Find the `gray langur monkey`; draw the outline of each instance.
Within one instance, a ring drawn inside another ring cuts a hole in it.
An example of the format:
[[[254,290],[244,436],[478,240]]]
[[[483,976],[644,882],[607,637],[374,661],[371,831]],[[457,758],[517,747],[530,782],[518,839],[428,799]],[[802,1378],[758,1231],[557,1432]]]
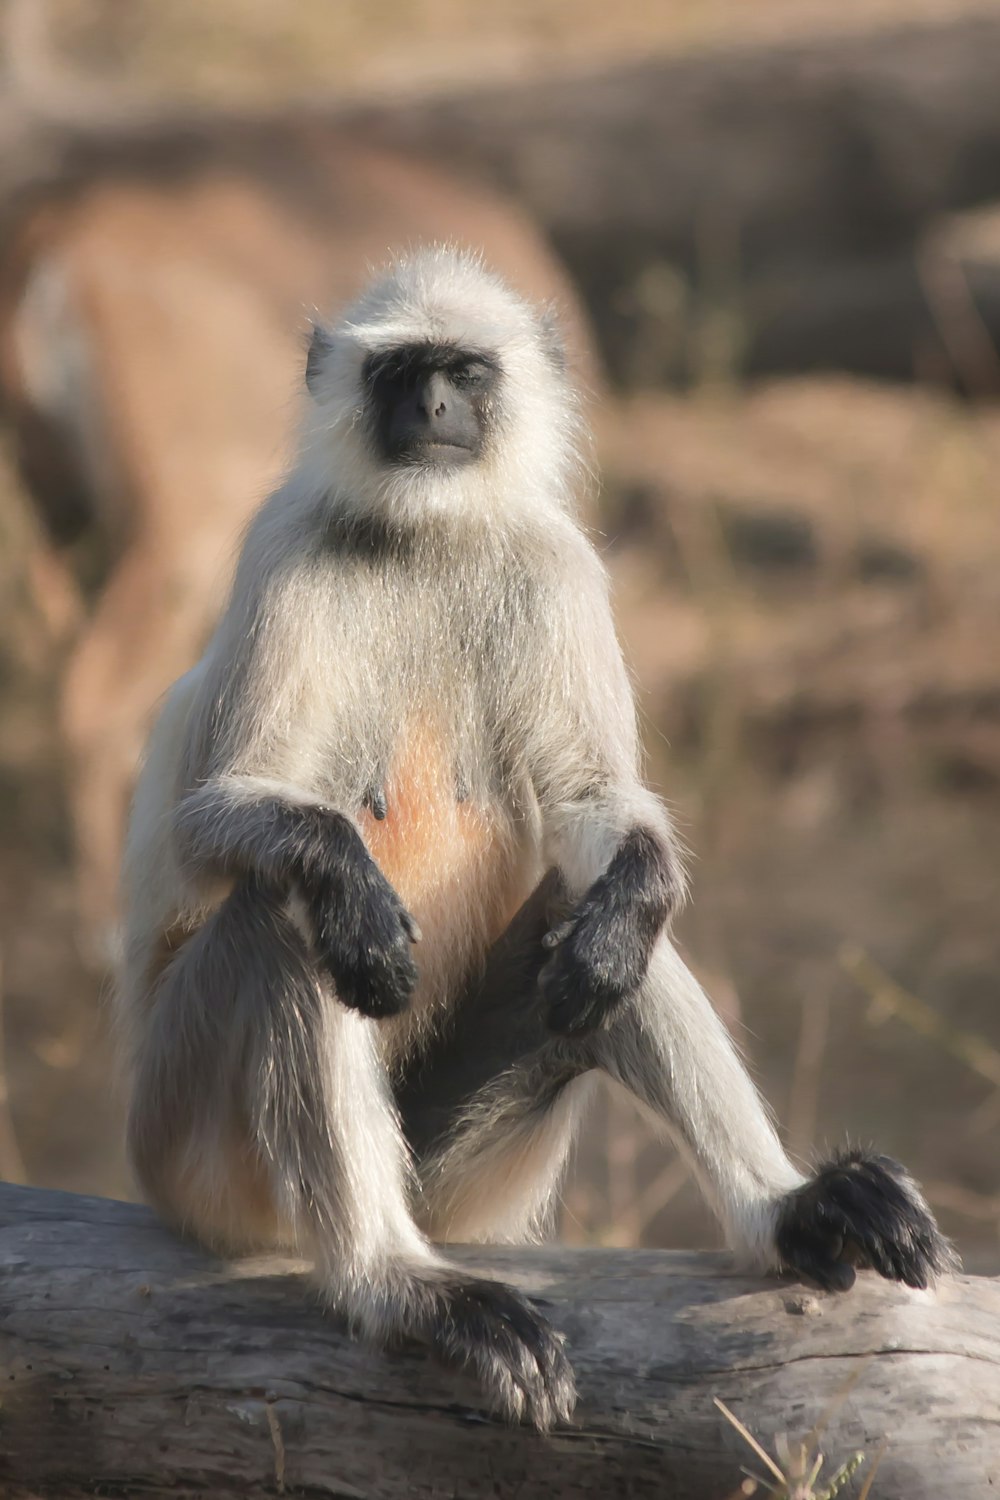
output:
[[[757,1268],[800,1272],[830,1289],[850,1286],[856,1264],[921,1287],[954,1262],[914,1181],[888,1158],[847,1151],[806,1179],[789,1161],[724,1026],[666,935],[684,884],[668,813],[642,782],[633,697],[617,643],[603,567],[573,513],[579,450],[576,412],[551,324],[464,253],[438,248],[396,262],[328,332],[317,328],[308,353],[306,414],[293,470],[249,527],[228,609],[201,662],[173,688],[154,732],[135,800],[125,867],[126,961],[119,1008],[131,1066],[130,1153],[142,1187],[164,1216],[223,1254],[294,1245],[312,1255],[323,1296],[359,1331],[386,1344],[413,1336],[480,1380],[492,1410],[543,1429],[571,1415],[575,1381],[561,1341],[519,1292],[454,1267],[433,1242],[525,1237],[543,1220],[594,1077],[602,1071],[626,1087],[672,1135],[693,1165],[734,1249]]]

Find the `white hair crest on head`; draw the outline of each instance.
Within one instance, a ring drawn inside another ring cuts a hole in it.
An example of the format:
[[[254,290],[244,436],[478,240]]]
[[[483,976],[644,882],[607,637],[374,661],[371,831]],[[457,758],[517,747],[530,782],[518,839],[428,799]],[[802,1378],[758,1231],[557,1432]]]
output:
[[[550,309],[533,307],[484,266],[481,255],[439,244],[400,256],[389,264],[335,323],[320,361],[304,423],[298,472],[314,495],[326,495],[341,511],[414,521],[427,514],[477,515],[480,519],[500,521],[544,506],[570,507],[580,466],[578,406],[569,384],[548,353],[543,317]],[[436,341],[493,357],[500,369],[492,438],[481,461],[451,470],[384,466],[373,453],[365,416],[364,364],[373,352]]]
[[[367,353],[419,340],[444,339],[471,348],[497,348],[498,332],[504,342],[533,337],[537,327],[533,309],[486,268],[481,256],[439,245],[400,259],[377,279],[345,314],[337,330],[338,336],[356,341]]]

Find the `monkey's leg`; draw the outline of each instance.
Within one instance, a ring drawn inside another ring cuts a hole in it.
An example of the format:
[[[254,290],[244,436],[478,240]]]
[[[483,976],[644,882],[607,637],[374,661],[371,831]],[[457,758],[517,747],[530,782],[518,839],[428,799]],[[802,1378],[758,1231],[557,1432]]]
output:
[[[591,1038],[601,1065],[664,1123],[695,1168],[707,1196],[724,1225],[729,1243],[759,1267],[796,1269],[831,1289],[851,1286],[856,1264],[871,1266],[884,1276],[922,1287],[955,1262],[952,1249],[941,1235],[917,1186],[901,1166],[887,1158],[856,1152],[844,1153],[806,1179],[789,1163],[762,1103],[719,1017],[670,942],[660,939],[639,994],[615,1014],[608,1029]]]
[[[568,914],[569,902],[558,874],[553,870],[533,893],[487,956],[484,972],[456,1007],[451,1026],[415,1062],[396,1088],[406,1136],[415,1158],[422,1189],[416,1213],[434,1240],[522,1240],[544,1220],[566,1159],[581,1110],[595,1078],[592,1058],[587,1048],[552,1036],[546,1023],[547,1006],[537,991],[538,972],[550,955],[541,942],[546,932]]]
[[[575,1399],[573,1376],[559,1340],[523,1297],[508,1287],[462,1272],[437,1255],[414,1222],[409,1207],[406,1155],[379,1053],[376,1024],[343,1006],[319,983],[309,950],[277,896],[246,880],[173,959],[155,995],[153,1021],[139,1059],[130,1132],[136,1165],[153,1196],[173,1217],[214,1243],[222,1225],[229,1248],[238,1248],[241,1203],[235,1198],[252,1163],[254,1182],[268,1189],[276,1222],[314,1255],[324,1297],[359,1331],[386,1344],[412,1337],[427,1343],[442,1360],[477,1377],[497,1411],[543,1428],[568,1417]],[[255,1204],[245,1205],[248,1221],[260,1216]]]

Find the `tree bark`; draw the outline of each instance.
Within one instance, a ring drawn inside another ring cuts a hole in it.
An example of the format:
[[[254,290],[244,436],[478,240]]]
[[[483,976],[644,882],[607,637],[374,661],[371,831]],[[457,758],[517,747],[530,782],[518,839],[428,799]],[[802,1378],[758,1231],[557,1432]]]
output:
[[[4,1497],[161,1496],[463,1497],[654,1497],[675,1500],[723,1500],[738,1489],[741,1465],[761,1466],[712,1403],[719,1395],[769,1449],[779,1431],[803,1437],[860,1365],[860,1376],[823,1436],[827,1476],[852,1453],[890,1442],[874,1491],[879,1500],[979,1500],[1000,1482],[1000,1282],[967,1277],[951,1279],[934,1294],[910,1292],[863,1273],[851,1294],[831,1297],[790,1282],[737,1275],[723,1255],[649,1252],[483,1249],[458,1252],[467,1264],[499,1274],[538,1294],[554,1324],[566,1333],[582,1395],[574,1424],[546,1437],[506,1428],[485,1416],[476,1387],[434,1366],[418,1348],[383,1355],[352,1342],[311,1297],[301,1264],[269,1258],[226,1265],[168,1234],[144,1207],[5,1185],[0,1190],[0,1479]]]

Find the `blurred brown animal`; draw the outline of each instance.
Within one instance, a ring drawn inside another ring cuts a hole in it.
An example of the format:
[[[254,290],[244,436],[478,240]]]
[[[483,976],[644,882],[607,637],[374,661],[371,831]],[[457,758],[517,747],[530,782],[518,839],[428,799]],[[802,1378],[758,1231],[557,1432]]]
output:
[[[280,471],[310,311],[345,303],[390,251],[433,239],[482,248],[488,261],[531,297],[558,301],[576,363],[592,376],[594,362],[568,283],[540,235],[511,204],[416,162],[294,122],[194,127],[72,144],[58,173],[23,198],[6,235],[0,273],[0,387],[28,487],[40,506],[57,550],[86,535],[90,560],[98,553],[98,574],[66,669],[62,704],[84,949],[98,964],[106,961],[115,916],[117,875],[124,818],[149,714],[167,685],[195,659],[225,597],[230,560],[245,522]]]

